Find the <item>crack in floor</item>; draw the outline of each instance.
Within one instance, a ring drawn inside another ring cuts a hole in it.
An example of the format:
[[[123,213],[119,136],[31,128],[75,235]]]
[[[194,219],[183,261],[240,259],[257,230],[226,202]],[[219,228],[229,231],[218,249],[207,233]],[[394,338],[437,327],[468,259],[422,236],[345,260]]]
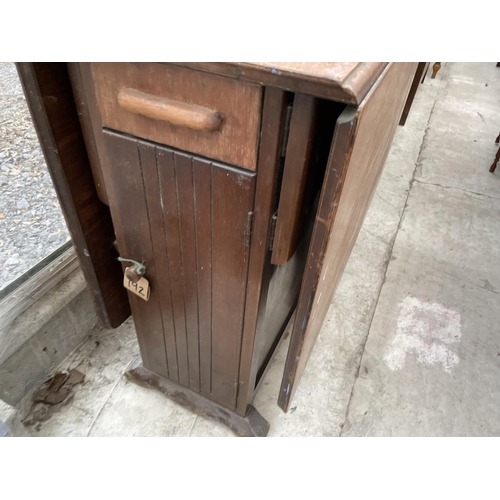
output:
[[[486,194],[468,190],[466,189],[453,186],[448,186],[437,183],[428,182],[418,179],[414,179],[414,182],[424,185],[434,186],[439,187],[445,189],[450,189],[462,192],[469,194],[487,198],[495,200],[500,201],[500,197],[497,197]]]
[[[107,395],[104,399],[103,403],[100,408],[95,417],[91,423],[87,432],[85,436],[89,437],[94,426],[104,409],[107,403],[111,397],[115,389],[122,379],[122,376],[120,376],[113,385]],[[128,371],[131,366],[133,365],[137,358],[135,355],[127,366],[124,372]]]

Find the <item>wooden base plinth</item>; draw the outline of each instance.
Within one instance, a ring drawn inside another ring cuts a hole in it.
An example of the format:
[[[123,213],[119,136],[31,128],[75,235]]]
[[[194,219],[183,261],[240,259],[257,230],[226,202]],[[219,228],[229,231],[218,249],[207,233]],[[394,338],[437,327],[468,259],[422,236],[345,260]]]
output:
[[[198,394],[144,368],[139,361],[138,364],[125,373],[125,377],[129,380],[141,386],[151,388],[157,389],[179,404],[202,416],[212,418],[224,424],[228,427],[236,434],[243,437],[263,437],[267,436],[269,429],[269,424],[252,405],[250,406],[246,416],[244,417]]]

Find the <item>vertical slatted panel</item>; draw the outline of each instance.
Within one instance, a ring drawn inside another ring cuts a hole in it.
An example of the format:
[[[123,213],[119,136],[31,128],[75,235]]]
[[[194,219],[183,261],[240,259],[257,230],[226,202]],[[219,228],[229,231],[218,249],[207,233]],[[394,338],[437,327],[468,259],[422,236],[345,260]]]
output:
[[[231,409],[235,409],[238,383],[248,264],[248,221],[254,202],[255,174],[217,164],[146,142],[106,132],[114,179],[120,179],[110,191],[112,209],[118,213],[116,220],[118,242],[123,256],[148,262],[146,276],[151,282],[151,297],[149,303],[130,295],[145,367],[163,375]]]
[[[187,346],[186,315],[184,295],[183,264],[181,250],[181,241],[178,204],[176,171],[174,161],[174,153],[168,149],[157,147],[157,160],[161,199],[163,204],[164,228],[169,263],[173,313],[179,377],[179,384],[189,388],[189,370]],[[182,193],[182,196],[190,196],[190,193]]]
[[[214,167],[212,171],[212,232],[212,295],[213,306],[212,317],[212,399],[232,409],[235,408],[238,380],[248,261],[248,250],[245,236],[248,214],[252,211],[254,191],[254,177],[229,169]]]
[[[119,179],[121,182],[109,182],[108,195],[120,256],[147,263],[147,276],[151,285],[150,301],[146,302],[129,292],[129,299],[136,328],[144,366],[160,375],[169,376],[166,357],[157,279],[157,273],[153,250],[148,209],[146,204],[141,165],[137,141],[106,131],[104,135],[108,153],[113,160],[110,164],[111,179]]]
[[[182,268],[182,273],[187,341],[189,377],[189,387],[199,393],[200,387],[198,308],[197,256],[197,246],[195,230],[194,199],[194,191],[192,167],[192,157],[181,154],[174,154],[177,201],[178,207]]]
[[[157,164],[157,158],[155,148],[139,141],[139,151],[142,165],[144,186],[150,221],[152,241],[157,272],[158,293],[160,302],[166,350],[169,378],[175,382],[179,381],[177,362],[177,357],[172,302],[169,265],[163,218],[162,202]]]
[[[210,396],[211,390],[212,322],[212,212],[211,204],[212,196],[212,181],[211,172],[212,168],[210,164],[201,160],[193,159],[194,200],[196,235],[198,291],[199,332],[201,392],[204,396]]]

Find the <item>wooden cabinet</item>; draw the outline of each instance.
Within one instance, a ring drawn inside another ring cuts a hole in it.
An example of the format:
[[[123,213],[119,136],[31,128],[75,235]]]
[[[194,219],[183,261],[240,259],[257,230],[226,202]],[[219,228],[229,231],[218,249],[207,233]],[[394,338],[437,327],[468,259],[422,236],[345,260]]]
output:
[[[126,318],[130,304],[143,361],[126,375],[139,383],[155,386],[182,404],[224,422],[241,435],[266,435],[269,425],[250,404],[276,348],[288,326],[291,338],[278,404],[287,411],[360,228],[384,164],[417,65],[413,63],[142,63],[40,64],[19,64],[19,69],[34,119],[102,324],[113,327]],[[151,292],[148,302],[129,292],[127,297],[121,284],[124,272],[115,259],[119,256],[145,264]],[[84,200],[79,189],[79,179],[86,179]],[[102,221],[93,218],[93,213],[101,213]],[[66,152],[79,151],[79,159]],[[59,95],[60,101],[46,98]]]

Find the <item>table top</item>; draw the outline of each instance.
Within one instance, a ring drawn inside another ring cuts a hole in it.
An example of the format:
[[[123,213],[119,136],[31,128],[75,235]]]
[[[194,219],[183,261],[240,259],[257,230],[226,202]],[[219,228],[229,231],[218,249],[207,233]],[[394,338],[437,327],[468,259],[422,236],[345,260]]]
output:
[[[274,86],[295,92],[300,92],[350,104],[359,104],[380,75],[388,63],[372,62],[249,62],[195,63],[174,63],[182,66],[240,79],[245,81]]]

